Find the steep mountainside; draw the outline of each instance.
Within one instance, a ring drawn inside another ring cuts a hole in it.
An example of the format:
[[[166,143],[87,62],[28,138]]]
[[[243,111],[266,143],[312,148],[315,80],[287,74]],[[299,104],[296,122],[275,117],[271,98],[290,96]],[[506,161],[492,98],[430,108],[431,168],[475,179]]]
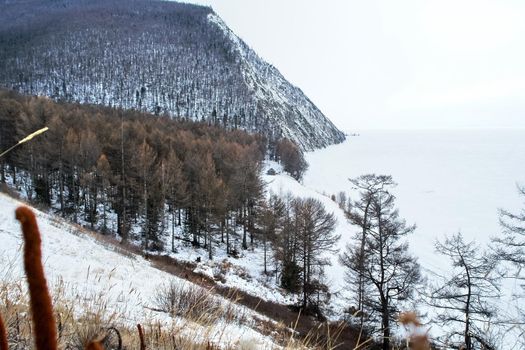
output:
[[[231,128],[241,128],[264,133],[271,139],[286,137],[294,139],[305,151],[344,141],[344,136],[300,90],[288,82],[276,68],[264,61],[229,29],[211,8],[165,1],[82,0],[32,1],[4,2],[0,7],[0,84],[24,93],[45,95],[58,99],[130,108],[196,120],[204,120]]]

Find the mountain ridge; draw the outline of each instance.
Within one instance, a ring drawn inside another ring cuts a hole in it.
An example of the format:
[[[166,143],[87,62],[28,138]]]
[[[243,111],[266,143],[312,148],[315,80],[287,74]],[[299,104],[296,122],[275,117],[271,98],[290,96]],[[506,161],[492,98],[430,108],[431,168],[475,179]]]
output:
[[[345,136],[314,104],[299,88],[289,83],[274,66],[266,62],[228,27],[211,8],[174,2],[154,1],[67,1],[28,1],[23,3],[5,4],[0,26],[0,68],[0,84],[23,93],[41,95],[74,102],[99,104],[139,110],[195,120],[203,120],[230,128],[241,128],[251,132],[259,132],[266,135],[270,141],[289,137],[304,150],[311,150],[342,142]]]

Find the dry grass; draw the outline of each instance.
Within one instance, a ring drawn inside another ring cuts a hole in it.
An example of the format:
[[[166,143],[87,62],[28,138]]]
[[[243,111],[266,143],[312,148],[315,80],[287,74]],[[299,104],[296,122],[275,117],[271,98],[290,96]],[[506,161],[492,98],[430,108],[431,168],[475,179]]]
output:
[[[240,339],[241,335],[237,334],[240,325],[246,328],[250,327],[263,334],[269,335],[282,346],[265,345],[265,349],[282,348],[290,350],[297,349],[336,349],[340,343],[336,339],[345,331],[346,326],[325,324],[310,328],[308,332],[297,331],[302,316],[298,315],[295,325],[274,322],[270,320],[255,319],[254,314],[244,307],[236,304],[241,301],[239,295],[234,292],[216,291],[191,285],[170,285],[159,291],[157,301],[159,309],[170,314],[173,318],[173,322],[160,322],[145,315],[141,337],[134,326],[122,314],[114,309],[115,305],[109,305],[103,293],[95,294],[86,290],[80,293],[64,283],[58,283],[53,292],[51,315],[56,321],[56,327],[53,323],[53,333],[59,349],[96,349],[99,344],[106,349],[207,349],[255,349],[259,347],[251,340]],[[32,318],[30,294],[23,280],[15,280],[9,277],[10,272],[15,271],[13,264],[8,262],[0,269],[0,314],[4,317],[9,349],[32,349],[35,336],[35,319]],[[47,286],[40,287],[47,293]],[[262,302],[258,300],[255,309]],[[75,295],[74,299],[68,296]]]
[[[173,323],[151,319],[144,319],[143,324],[144,341],[146,349],[212,350],[217,349],[257,349],[253,342],[228,333],[228,326],[243,324],[247,327],[253,320],[246,313],[242,313],[242,307],[232,304],[236,299],[227,300],[201,288],[188,284],[181,287],[174,285],[170,290],[173,296],[177,296],[172,311]],[[55,317],[57,321],[58,345],[60,349],[85,349],[92,340],[99,340],[106,350],[118,349],[119,337],[124,349],[140,349],[140,340],[137,328],[125,321],[123,314],[112,309],[102,293],[96,294],[86,291],[78,294],[74,301],[66,296],[71,294],[71,286],[59,282],[52,291]],[[0,311],[5,321],[10,349],[32,349],[34,331],[32,323],[28,293],[24,280],[13,282],[0,282]],[[271,334],[282,344],[282,348],[289,350],[318,348],[320,338],[315,329],[305,340],[284,325],[279,325],[269,321],[265,323],[268,328],[264,333]],[[332,349],[323,345],[323,349]],[[256,327],[261,324],[250,325]]]
[[[111,310],[101,295],[84,295],[75,300],[69,300],[64,296],[65,289],[58,288],[54,290],[54,313],[57,320],[58,344],[60,349],[84,349],[94,339],[99,340],[106,350],[118,349],[119,337],[125,349],[140,349],[139,335],[136,328],[123,322],[122,315]],[[30,310],[29,298],[22,280],[15,283],[0,283],[0,311],[5,321],[9,349],[33,349],[33,338],[34,332]],[[143,329],[146,349],[210,349],[215,348],[210,340],[204,337],[202,341],[196,341],[198,333],[190,330],[199,328],[189,321],[175,324],[171,327],[154,320],[145,320]],[[201,327],[199,331],[205,329]]]
[[[199,286],[188,283],[182,284],[172,283],[158,288],[155,298],[155,302],[158,309],[171,315],[184,318],[200,324],[208,324],[217,322],[223,320],[229,323],[247,324],[247,318],[246,311],[235,303],[240,299],[233,290],[225,299],[214,294],[213,289],[207,290]]]
[[[242,349],[248,350],[260,348],[253,341],[227,334],[229,325],[242,323],[246,324],[251,323],[247,315],[239,316],[234,310],[239,307],[221,299],[212,293],[202,289],[188,302],[177,302],[173,313],[174,319],[171,324],[159,320],[145,319],[142,324],[145,348],[162,350],[173,349],[189,350]],[[57,320],[58,342],[59,349],[83,350],[94,340],[99,340],[106,350],[119,349],[118,343],[122,343],[122,349],[140,349],[141,340],[136,327],[123,321],[123,315],[110,309],[102,294],[91,294],[87,292],[75,300],[69,300],[66,296],[68,286],[60,285],[53,290],[54,300],[54,313]],[[7,330],[10,349],[31,349],[33,345],[33,330],[28,296],[23,281],[0,283],[0,312],[4,318]],[[311,330],[307,336],[303,337],[285,325],[266,322],[267,330],[258,329],[263,333],[271,334],[280,346],[269,346],[264,349],[275,349],[280,348],[288,350],[305,349],[337,349],[337,338],[344,325],[323,325]],[[195,287],[189,285],[184,288],[176,288],[181,297],[187,296],[190,291],[196,292]]]

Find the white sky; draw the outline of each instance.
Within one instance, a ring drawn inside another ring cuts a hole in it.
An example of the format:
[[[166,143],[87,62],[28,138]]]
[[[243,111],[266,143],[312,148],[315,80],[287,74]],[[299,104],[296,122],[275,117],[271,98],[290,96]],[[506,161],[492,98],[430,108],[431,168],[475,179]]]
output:
[[[341,128],[347,131],[372,128],[525,128],[525,1],[521,0],[260,0],[194,0],[190,2],[212,6],[234,32],[266,60],[276,66],[287,79],[301,88],[324,113]]]

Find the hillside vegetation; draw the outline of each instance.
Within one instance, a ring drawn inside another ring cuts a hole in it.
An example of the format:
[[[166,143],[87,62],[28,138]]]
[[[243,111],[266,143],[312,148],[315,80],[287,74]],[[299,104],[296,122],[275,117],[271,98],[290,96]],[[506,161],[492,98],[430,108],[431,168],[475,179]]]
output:
[[[277,69],[263,60],[228,28],[211,8],[169,1],[121,0],[71,1],[67,0],[53,1],[34,0],[9,2],[0,5],[0,84],[26,94],[50,96],[54,99],[119,107],[196,121],[205,121],[230,129],[238,128],[264,134],[270,140],[290,138],[303,149],[313,149],[344,141],[344,136],[300,90],[288,82]]]
[[[328,289],[320,279],[326,262],[318,257],[319,250],[330,250],[338,237],[332,233],[335,219],[318,200],[289,197],[265,196],[265,186],[261,177],[261,162],[265,155],[279,160],[297,176],[305,169],[301,151],[292,142],[284,140],[270,146],[263,137],[236,130],[230,131],[203,123],[182,122],[141,113],[93,106],[55,103],[46,98],[26,97],[5,91],[0,96],[2,150],[34,130],[48,125],[49,131],[10,153],[0,162],[0,179],[28,200],[52,210],[66,219],[138,247],[146,254],[176,253],[179,242],[204,249],[209,260],[218,255],[236,257],[262,243],[264,258],[261,268],[266,274],[275,276],[287,291],[302,294],[301,307],[323,319],[318,306],[321,294],[329,296]]]

